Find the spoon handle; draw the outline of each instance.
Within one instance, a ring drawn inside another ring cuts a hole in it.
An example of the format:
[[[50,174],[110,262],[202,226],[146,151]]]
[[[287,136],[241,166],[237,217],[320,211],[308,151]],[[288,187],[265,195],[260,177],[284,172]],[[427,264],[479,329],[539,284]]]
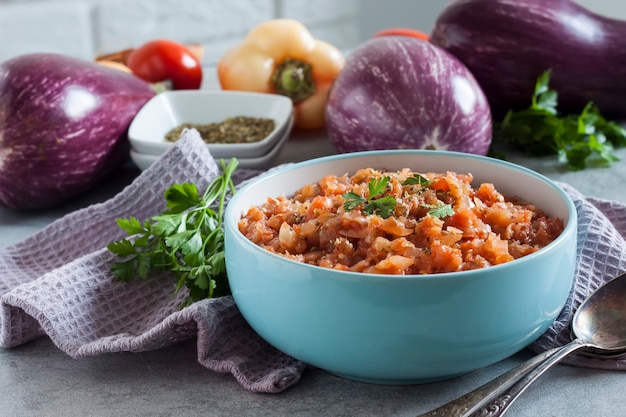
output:
[[[588,345],[577,339],[558,349],[558,351],[549,357],[522,377],[512,386],[510,390],[497,398],[487,405],[471,415],[473,417],[499,417],[505,414],[514,401],[539,377],[552,367],[560,362],[564,358],[571,353]]]
[[[503,374],[468,393],[452,401],[426,413],[416,416],[419,417],[469,417],[476,411],[486,406],[493,400],[505,392],[526,374],[559,351],[562,348],[555,348],[537,355]]]

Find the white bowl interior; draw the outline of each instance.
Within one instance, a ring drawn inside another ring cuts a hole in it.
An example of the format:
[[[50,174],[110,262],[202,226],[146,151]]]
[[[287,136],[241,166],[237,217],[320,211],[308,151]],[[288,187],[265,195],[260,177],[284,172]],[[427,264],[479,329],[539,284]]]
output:
[[[201,124],[221,122],[230,117],[243,116],[274,119],[276,128],[264,139],[257,142],[242,144],[207,144],[214,157],[256,157],[267,153],[274,143],[282,137],[292,113],[293,104],[289,98],[280,95],[230,91],[192,90],[180,90],[160,93],[154,97],[140,109],[129,127],[129,139],[133,148],[139,153],[160,154],[166,151],[173,143],[165,140],[166,133],[184,123],[196,123]]]
[[[271,173],[266,180],[256,183],[237,200],[233,211],[238,219],[252,205],[262,204],[270,196],[275,197],[281,195],[290,196],[297,190],[307,184],[318,181],[326,174],[342,175],[346,173],[350,174],[361,168],[370,167],[381,169],[397,170],[406,167],[420,173],[453,171],[460,173],[472,173],[474,187],[483,182],[494,183],[497,190],[507,197],[518,197],[544,210],[548,215],[561,217],[565,224],[569,218],[569,207],[564,200],[566,194],[546,178],[528,169],[495,159],[451,152],[429,151],[385,151],[347,154],[328,157],[320,161],[311,161],[298,164],[288,170],[287,174]],[[564,198],[557,198],[558,193]]]

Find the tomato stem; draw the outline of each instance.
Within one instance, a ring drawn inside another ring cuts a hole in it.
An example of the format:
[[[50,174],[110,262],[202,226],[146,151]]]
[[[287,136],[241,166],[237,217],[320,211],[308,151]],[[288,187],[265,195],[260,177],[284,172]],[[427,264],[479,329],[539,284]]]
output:
[[[288,58],[281,62],[277,67],[272,77],[272,82],[276,93],[284,95],[292,99],[294,103],[302,101],[314,94],[315,90],[315,85],[312,74],[312,67],[309,63],[296,59]]]

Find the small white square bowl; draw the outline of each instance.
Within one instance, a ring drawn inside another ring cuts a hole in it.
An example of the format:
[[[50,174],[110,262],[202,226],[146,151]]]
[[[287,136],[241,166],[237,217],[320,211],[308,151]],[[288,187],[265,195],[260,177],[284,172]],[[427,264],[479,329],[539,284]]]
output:
[[[295,120],[291,116],[285,129],[285,134],[281,136],[275,146],[272,147],[268,153],[257,157],[249,158],[237,158],[238,164],[238,168],[245,169],[261,169],[263,170],[271,168],[279,157],[284,146],[290,136],[289,133]],[[131,149],[130,154],[131,159],[140,170],[145,170],[162,156],[160,155],[144,153]],[[216,157],[215,157],[215,159],[221,159]]]
[[[204,124],[221,122],[231,117],[242,116],[273,119],[275,123],[274,129],[267,137],[260,141],[248,143],[218,144],[206,144],[214,158],[254,158],[267,154],[271,149],[291,128],[289,121],[292,117],[293,105],[292,100],[282,95],[234,91],[208,90],[176,90],[159,93],[141,108],[131,123],[128,134],[131,145],[135,151],[143,154],[160,155],[172,146],[173,142],[165,140],[165,135],[172,129],[186,123]]]

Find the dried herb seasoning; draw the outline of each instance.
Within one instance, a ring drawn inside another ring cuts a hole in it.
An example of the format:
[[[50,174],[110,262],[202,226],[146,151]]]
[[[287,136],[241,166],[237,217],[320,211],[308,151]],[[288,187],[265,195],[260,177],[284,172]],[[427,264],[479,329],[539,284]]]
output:
[[[211,144],[217,144],[252,143],[260,141],[269,135],[275,129],[275,123],[274,119],[243,116],[235,116],[220,122],[203,124],[193,123],[184,123],[170,130],[165,136],[166,141],[174,142],[179,139],[184,129],[193,128],[198,131],[204,142]]]

